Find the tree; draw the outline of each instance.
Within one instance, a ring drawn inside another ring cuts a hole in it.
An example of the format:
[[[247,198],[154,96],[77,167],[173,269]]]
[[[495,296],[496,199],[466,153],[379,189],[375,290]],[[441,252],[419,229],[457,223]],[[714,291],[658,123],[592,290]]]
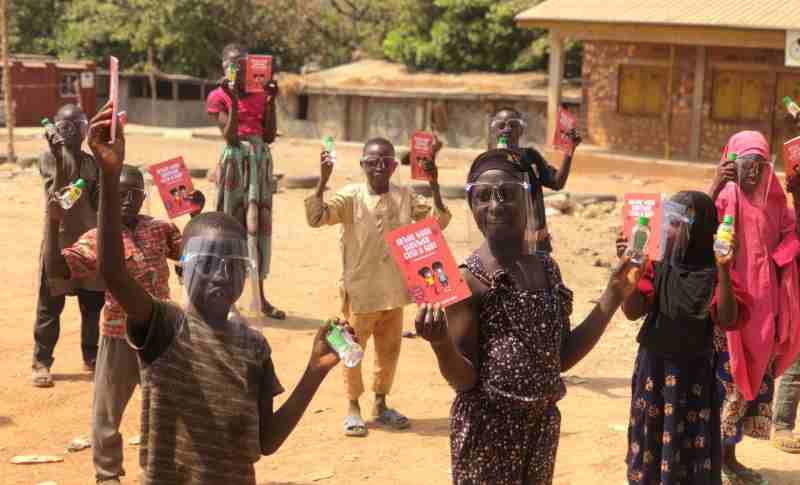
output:
[[[546,40],[537,47],[533,43],[544,36],[544,32],[539,30],[520,29],[515,24],[514,15],[538,1],[526,0],[405,0],[400,16],[383,43],[383,51],[388,58],[415,68],[455,72],[478,70],[502,72],[544,67]]]
[[[35,1],[15,1],[9,2],[8,9],[9,20],[8,24],[9,30],[9,48],[12,53],[48,54],[57,54],[56,27],[70,0],[37,0]]]

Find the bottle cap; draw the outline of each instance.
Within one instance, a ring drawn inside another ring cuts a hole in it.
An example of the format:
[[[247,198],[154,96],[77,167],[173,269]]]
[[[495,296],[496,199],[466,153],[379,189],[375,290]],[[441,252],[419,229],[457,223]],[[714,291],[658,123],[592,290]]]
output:
[[[734,221],[734,216],[732,215],[725,215],[723,219],[723,223],[725,224],[732,225]]]
[[[647,217],[641,216],[643,217],[639,217],[638,222],[639,225],[644,226],[648,226],[649,224],[649,218]]]
[[[728,160],[731,161],[736,161],[737,157],[737,154],[734,152],[728,154]]]
[[[328,135],[329,136],[325,136],[323,140],[323,144],[326,150],[330,152],[333,148],[334,140],[332,136]]]
[[[787,106],[789,106],[793,101],[791,97],[789,96],[785,96],[783,99],[783,103]]]
[[[84,179],[80,178],[73,184],[77,187],[81,189],[84,189],[86,185]]]
[[[44,118],[42,118],[40,123],[41,123],[42,126],[46,126],[50,124],[50,120],[46,117]]]

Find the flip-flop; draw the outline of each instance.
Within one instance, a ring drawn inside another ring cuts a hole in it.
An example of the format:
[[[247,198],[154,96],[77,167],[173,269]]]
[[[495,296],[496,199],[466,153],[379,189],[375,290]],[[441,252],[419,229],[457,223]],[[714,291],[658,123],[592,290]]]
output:
[[[345,436],[352,437],[364,437],[368,435],[368,430],[366,424],[361,417],[354,415],[348,415],[344,420],[344,430]]]
[[[722,481],[722,485],[744,485],[742,478],[737,474],[731,470],[727,469],[727,467],[723,467],[721,473]]]
[[[387,408],[379,415],[375,415],[374,419],[376,423],[393,428],[393,429],[398,430],[406,429],[410,427],[410,423],[407,417],[404,416],[395,410]]]
[[[772,442],[775,448],[786,453],[793,454],[800,454],[800,437],[790,435],[785,437],[781,436],[773,438]]]
[[[38,367],[33,370],[32,376],[33,386],[41,388],[48,388],[54,386],[53,380],[48,368],[44,367]]]
[[[270,318],[277,320],[285,320],[287,316],[285,312],[269,304],[263,311],[264,315]]]
[[[768,485],[768,480],[762,475],[753,469],[747,467],[743,467],[742,473],[740,475],[748,485]]]

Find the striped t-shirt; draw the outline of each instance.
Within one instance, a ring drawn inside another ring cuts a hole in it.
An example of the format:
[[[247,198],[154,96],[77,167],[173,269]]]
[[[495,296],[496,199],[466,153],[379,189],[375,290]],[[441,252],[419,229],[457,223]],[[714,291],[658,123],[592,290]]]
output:
[[[137,336],[129,328],[129,341],[140,352],[143,362],[142,401],[142,446],[140,452],[140,464],[144,472],[144,483],[148,485],[204,484],[255,485],[255,473],[253,465],[261,457],[259,402],[284,391],[275,374],[269,346],[263,334],[244,325],[229,321],[221,328],[213,328],[197,316],[173,304],[155,300],[147,336]]]

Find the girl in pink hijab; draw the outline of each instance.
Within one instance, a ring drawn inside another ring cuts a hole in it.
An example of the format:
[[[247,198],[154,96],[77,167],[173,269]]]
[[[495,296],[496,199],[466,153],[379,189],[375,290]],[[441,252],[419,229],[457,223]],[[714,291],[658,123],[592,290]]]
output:
[[[737,461],[735,447],[745,434],[755,439],[769,439],[772,421],[772,404],[775,380],[794,360],[800,350],[800,292],[797,260],[800,250],[794,215],[787,205],[787,198],[769,162],[771,158],[768,142],[760,132],[744,131],[733,136],[725,147],[716,183],[710,194],[715,198],[720,219],[727,215],[734,215],[738,248],[734,265],[753,301],[750,311],[750,320],[740,330],[718,331],[714,343],[718,353],[717,373],[720,389],[723,448],[723,477],[734,483],[757,484],[765,483],[764,477]],[[736,153],[736,163],[728,162],[730,153]]]

